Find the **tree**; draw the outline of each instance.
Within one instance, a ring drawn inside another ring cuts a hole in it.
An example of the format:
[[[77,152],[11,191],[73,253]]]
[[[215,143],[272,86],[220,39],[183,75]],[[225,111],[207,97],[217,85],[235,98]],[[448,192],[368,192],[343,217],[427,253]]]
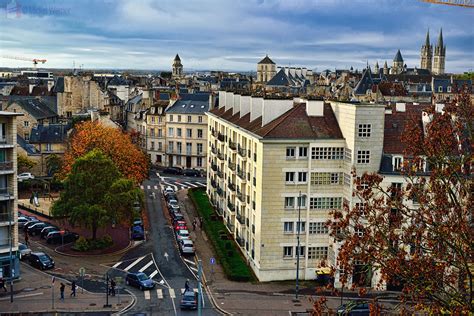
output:
[[[407,182],[403,188],[383,184],[383,177],[377,174],[364,174],[358,177],[354,171],[356,190],[355,195],[361,202],[351,209],[346,204],[344,211],[333,211],[333,217],[329,222],[331,233],[340,243],[338,258],[338,266],[348,273],[341,277],[343,284],[347,282],[347,275],[358,273],[365,276],[366,272],[378,273],[381,277],[377,287],[387,282],[403,288],[401,299],[414,301],[417,308],[436,314],[448,311],[454,314],[467,314],[473,311],[473,251],[474,247],[473,198],[473,135],[474,109],[468,93],[463,93],[441,111],[436,111],[435,106],[426,109],[424,127],[419,120],[408,124],[401,141],[406,145],[402,174]],[[365,280],[363,276],[355,287],[360,287]],[[426,166],[430,174],[422,172]],[[417,207],[410,206],[412,200]]]
[[[17,165],[18,170],[20,173],[28,171],[32,169],[36,164],[36,162],[26,156],[27,155],[22,154],[18,154],[17,159]]]
[[[52,210],[52,214],[57,217],[66,217],[70,224],[83,226],[91,229],[92,235],[92,240],[96,240],[97,229],[126,218],[133,218],[133,209],[128,206],[135,201],[142,202],[142,196],[140,190],[135,186],[131,180],[122,178],[120,172],[114,164],[112,160],[105,155],[100,150],[94,149],[82,157],[78,158],[72,166],[72,169],[65,181],[65,189],[61,194],[59,199],[53,205]]]
[[[53,154],[46,157],[46,166],[48,171],[48,175],[52,176],[54,177],[58,171],[59,172],[61,169],[62,161],[61,157],[55,154]]]
[[[64,156],[61,177],[64,178],[70,173],[75,160],[93,149],[99,149],[106,155],[110,157],[122,175],[131,180],[136,184],[141,183],[147,176],[149,167],[148,160],[144,152],[133,144],[129,135],[115,128],[105,126],[97,122],[92,122],[88,121],[77,124],[73,131],[69,141],[68,147]]]

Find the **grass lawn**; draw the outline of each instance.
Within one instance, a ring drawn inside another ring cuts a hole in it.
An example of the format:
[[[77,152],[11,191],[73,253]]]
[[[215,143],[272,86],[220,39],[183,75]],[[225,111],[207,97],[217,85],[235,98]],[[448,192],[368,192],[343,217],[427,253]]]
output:
[[[216,253],[217,259],[223,267],[225,273],[230,280],[239,281],[253,281],[254,277],[250,269],[247,265],[238,248],[238,246],[234,240],[223,240],[220,236],[228,232],[226,227],[220,218],[216,220],[211,220],[211,216],[215,214],[204,189],[191,189],[188,194],[197,208],[199,215],[203,217],[204,221],[203,227],[211,242]]]

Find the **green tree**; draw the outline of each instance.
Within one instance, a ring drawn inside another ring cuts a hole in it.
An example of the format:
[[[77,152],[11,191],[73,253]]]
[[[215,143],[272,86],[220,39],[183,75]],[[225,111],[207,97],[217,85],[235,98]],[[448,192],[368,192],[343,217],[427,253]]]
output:
[[[52,211],[52,215],[60,217],[66,217],[71,225],[79,225],[91,229],[92,235],[92,240],[96,240],[97,229],[111,223],[116,222],[124,218],[129,218],[133,216],[132,208],[127,206],[131,205],[138,198],[142,202],[142,196],[137,193],[138,189],[133,184],[131,180],[127,180],[123,178],[111,159],[106,156],[99,150],[93,150],[85,155],[77,159],[72,166],[72,170],[64,182],[65,189],[61,194],[60,198],[53,204]]]
[[[27,155],[22,154],[18,154],[17,158],[18,170],[21,174],[21,172],[25,172],[31,169],[32,168],[36,165],[36,162],[26,156]]]
[[[54,177],[57,172],[61,170],[62,164],[62,160],[58,155],[54,154],[47,156],[46,160],[46,164],[48,172],[48,176],[49,175]]]

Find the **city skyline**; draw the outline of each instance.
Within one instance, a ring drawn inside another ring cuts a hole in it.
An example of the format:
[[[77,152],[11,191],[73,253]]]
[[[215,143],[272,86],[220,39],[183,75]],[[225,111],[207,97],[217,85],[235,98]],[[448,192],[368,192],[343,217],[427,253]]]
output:
[[[207,1],[196,3],[165,1],[83,1],[76,3],[69,1],[36,1],[6,0],[0,2],[4,14],[1,19],[4,31],[0,40],[3,55],[48,59],[45,68],[70,68],[75,67],[114,69],[170,69],[175,54],[180,53],[185,71],[203,69],[216,70],[255,71],[255,64],[267,54],[280,66],[299,66],[321,71],[328,68],[364,68],[367,62],[373,66],[377,60],[381,66],[386,61],[390,64],[399,48],[408,67],[420,67],[420,50],[429,28],[433,46],[442,27],[446,46],[446,72],[460,72],[472,70],[474,57],[474,34],[472,30],[472,9],[431,4],[419,1],[384,2],[362,1],[285,1],[258,0],[242,3]],[[0,58],[0,67],[29,67],[29,62]]]

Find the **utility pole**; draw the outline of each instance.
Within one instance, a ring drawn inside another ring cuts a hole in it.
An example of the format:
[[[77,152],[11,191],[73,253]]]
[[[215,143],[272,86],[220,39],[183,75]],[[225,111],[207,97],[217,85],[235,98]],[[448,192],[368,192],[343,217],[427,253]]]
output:
[[[109,303],[109,277],[107,272],[106,275],[106,304],[102,307],[106,308],[110,308],[112,306]]]
[[[298,212],[297,233],[297,244],[296,253],[297,257],[296,270],[296,276],[295,295],[295,300],[298,301],[299,281],[299,272],[300,252],[300,236],[301,216],[301,191],[299,191],[299,195],[297,203],[298,203]]]
[[[202,316],[202,286],[201,282],[202,276],[202,260],[199,259],[198,262],[198,316]]]

